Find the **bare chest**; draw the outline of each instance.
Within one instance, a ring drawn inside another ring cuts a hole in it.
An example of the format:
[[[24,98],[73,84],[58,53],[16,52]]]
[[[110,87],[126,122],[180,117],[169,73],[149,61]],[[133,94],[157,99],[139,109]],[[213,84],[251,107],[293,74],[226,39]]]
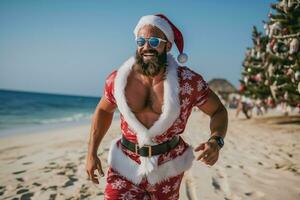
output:
[[[146,128],[150,128],[159,117],[162,112],[163,99],[164,89],[163,85],[163,81],[153,86],[145,85],[142,81],[135,79],[131,79],[129,78],[126,85],[125,90],[125,95],[127,103],[129,107],[136,117]]]

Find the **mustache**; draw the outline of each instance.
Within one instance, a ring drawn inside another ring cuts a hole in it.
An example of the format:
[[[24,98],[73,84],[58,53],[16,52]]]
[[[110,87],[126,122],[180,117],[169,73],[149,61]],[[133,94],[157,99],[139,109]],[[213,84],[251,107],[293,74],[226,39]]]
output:
[[[143,55],[147,53],[151,53],[155,55],[156,56],[158,56],[158,52],[155,50],[149,49],[151,50],[146,50],[142,52],[141,51],[141,55]]]

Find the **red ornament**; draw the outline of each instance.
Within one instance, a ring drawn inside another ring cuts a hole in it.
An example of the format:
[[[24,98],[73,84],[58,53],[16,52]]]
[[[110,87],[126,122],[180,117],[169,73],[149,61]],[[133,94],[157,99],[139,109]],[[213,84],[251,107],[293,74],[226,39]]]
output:
[[[262,75],[263,74],[260,73],[256,74],[254,79],[258,82],[261,82],[262,80]]]
[[[274,38],[272,38],[270,42],[270,46],[272,50],[276,42],[276,39]]]
[[[244,92],[245,90],[245,85],[243,84],[241,84],[239,88],[239,92]]]
[[[273,107],[274,103],[273,99],[270,97],[267,99],[267,105],[271,107]]]
[[[282,34],[285,35],[289,33],[289,30],[286,28],[285,27],[282,31]]]
[[[273,13],[269,13],[268,16],[270,18],[272,18],[273,15],[271,14]]]

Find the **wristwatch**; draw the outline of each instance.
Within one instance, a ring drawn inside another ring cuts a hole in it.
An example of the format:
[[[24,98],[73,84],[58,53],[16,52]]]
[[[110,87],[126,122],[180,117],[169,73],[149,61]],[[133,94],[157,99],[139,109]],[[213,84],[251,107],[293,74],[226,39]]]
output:
[[[224,139],[220,136],[215,136],[217,135],[210,137],[208,141],[208,142],[213,139],[216,140],[217,143],[220,148],[222,148],[224,145]]]

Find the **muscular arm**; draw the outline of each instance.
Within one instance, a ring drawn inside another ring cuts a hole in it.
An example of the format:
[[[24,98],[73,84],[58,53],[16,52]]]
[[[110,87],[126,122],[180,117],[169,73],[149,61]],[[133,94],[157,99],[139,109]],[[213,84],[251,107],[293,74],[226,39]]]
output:
[[[205,113],[210,116],[210,125],[211,135],[217,135],[223,137],[224,139],[226,134],[228,123],[228,117],[226,108],[223,105],[216,94],[212,91],[210,91],[207,102],[198,108],[203,111]]]
[[[97,155],[97,151],[100,144],[104,136],[109,128],[111,124],[114,112],[116,108],[116,106],[110,103],[103,97],[98,104],[93,115],[91,127],[90,134],[88,149],[88,155],[93,156]]]
[[[224,138],[226,134],[228,123],[228,117],[226,108],[223,105],[220,101],[216,94],[212,91],[210,91],[208,98],[208,99],[203,105],[199,106],[199,110],[200,109],[205,113],[210,116],[210,124],[211,136],[215,135],[220,136]],[[197,147],[196,146],[195,151],[202,151],[202,153],[198,156],[197,160],[201,160],[202,161],[208,165],[214,165],[217,161],[219,156],[219,152],[220,148],[219,149],[218,145],[215,140],[210,141],[202,143]]]

